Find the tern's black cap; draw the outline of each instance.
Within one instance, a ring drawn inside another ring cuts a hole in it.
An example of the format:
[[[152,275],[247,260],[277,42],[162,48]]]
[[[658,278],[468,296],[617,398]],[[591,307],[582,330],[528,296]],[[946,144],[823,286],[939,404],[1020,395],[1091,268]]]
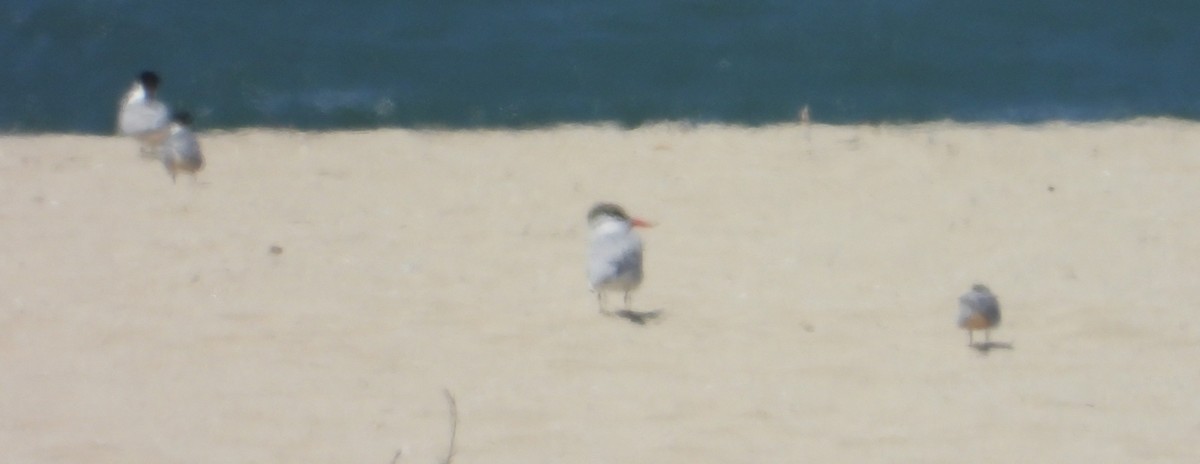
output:
[[[591,221],[600,216],[607,216],[617,218],[623,220],[629,220],[629,217],[621,207],[612,203],[599,203],[592,207],[588,214],[588,220]]]
[[[158,74],[153,71],[145,70],[138,75],[138,79],[147,89],[154,90],[159,86],[161,80]]]
[[[182,125],[187,126],[192,125],[192,117],[189,111],[182,111],[173,112],[171,120]]]

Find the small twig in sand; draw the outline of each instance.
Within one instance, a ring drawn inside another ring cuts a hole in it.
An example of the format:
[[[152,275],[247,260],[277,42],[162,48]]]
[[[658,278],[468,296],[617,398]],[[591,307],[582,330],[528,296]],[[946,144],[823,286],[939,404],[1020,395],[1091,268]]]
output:
[[[444,389],[443,391],[449,405],[450,419],[450,438],[446,455],[440,464],[451,464],[455,453],[457,424],[458,420],[456,401],[453,395],[448,389]],[[399,460],[402,454],[402,450],[397,450],[390,464],[396,464]]]
[[[450,439],[446,456],[442,463],[443,464],[451,464],[455,452],[456,434],[458,418],[456,403],[455,399],[451,392],[447,389],[444,389],[444,393],[446,397],[449,407],[451,423]]]

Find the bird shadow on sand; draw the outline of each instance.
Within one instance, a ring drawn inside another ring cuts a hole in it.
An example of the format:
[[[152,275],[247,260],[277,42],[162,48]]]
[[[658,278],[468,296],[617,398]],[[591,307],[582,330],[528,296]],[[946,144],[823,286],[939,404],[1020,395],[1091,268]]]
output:
[[[632,323],[639,325],[645,325],[649,322],[657,320],[663,313],[663,310],[640,311],[627,309],[614,312],[613,315],[619,318],[625,319]]]
[[[988,354],[991,350],[1013,350],[1014,346],[1010,343],[1004,342],[989,342],[975,343],[969,346],[973,349],[984,355]]]

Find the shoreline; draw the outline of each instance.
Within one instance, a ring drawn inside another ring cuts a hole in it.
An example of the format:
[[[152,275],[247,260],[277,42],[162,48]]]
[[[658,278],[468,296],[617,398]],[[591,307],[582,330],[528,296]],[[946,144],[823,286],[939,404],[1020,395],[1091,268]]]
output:
[[[761,130],[797,127],[914,129],[932,127],[989,128],[1013,127],[1020,128],[1100,127],[1109,126],[1167,124],[1180,124],[1185,125],[1200,124],[1200,120],[1166,116],[1140,116],[1124,119],[1100,120],[1050,120],[1030,122],[986,121],[966,121],[947,119],[913,122],[903,121],[890,121],[847,123],[828,123],[815,120],[809,122],[789,121],[761,124],[745,124],[718,122],[677,121],[671,120],[648,122],[628,127],[616,121],[567,122],[523,127],[489,126],[475,127],[427,126],[410,126],[351,128],[327,128],[323,129],[262,126],[204,129],[201,119],[198,133],[218,135],[259,132],[322,134],[386,132],[399,131],[422,133],[484,133],[511,132],[515,133],[542,132],[579,128],[612,129],[629,132],[667,128],[681,130],[724,129]],[[0,133],[1,138],[55,136],[120,137],[114,133],[35,131],[31,132],[9,131]]]

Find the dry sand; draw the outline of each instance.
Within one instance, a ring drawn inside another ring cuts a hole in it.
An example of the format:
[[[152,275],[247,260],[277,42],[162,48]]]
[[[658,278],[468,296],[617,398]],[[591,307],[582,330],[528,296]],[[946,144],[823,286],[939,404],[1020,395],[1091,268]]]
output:
[[[7,463],[388,463],[399,450],[402,463],[432,464],[442,458],[450,434],[444,388],[456,395],[460,419],[454,463],[529,463],[1200,462],[1200,284],[1200,123],[1150,120],[1107,124],[1024,127],[968,125],[719,127],[568,127],[531,131],[304,133],[256,130],[200,136],[209,164],[196,183],[185,177],[173,186],[159,164],[139,160],[131,139],[68,135],[0,136],[0,461]],[[598,315],[584,278],[585,212],[597,200],[613,201],[659,225],[645,232],[647,277],[634,306],[662,315],[645,326]],[[987,283],[1001,299],[1004,321],[992,338],[1013,346],[984,353],[966,347],[966,334],[954,327],[958,296],[976,281]]]

